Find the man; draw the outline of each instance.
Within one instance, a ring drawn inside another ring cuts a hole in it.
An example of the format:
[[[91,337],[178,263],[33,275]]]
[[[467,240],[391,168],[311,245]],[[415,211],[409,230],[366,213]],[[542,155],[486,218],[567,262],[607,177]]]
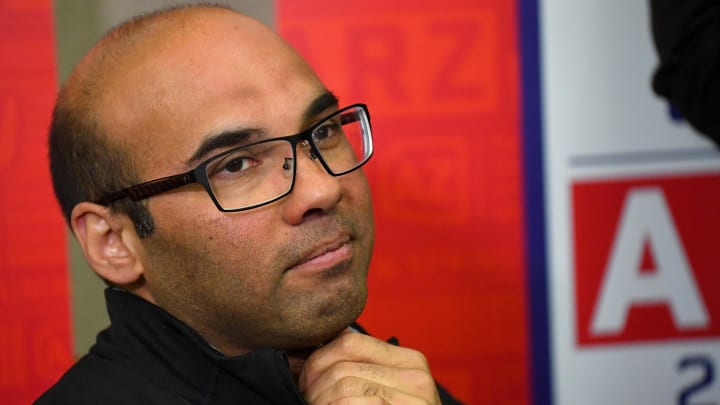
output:
[[[360,168],[373,153],[369,116],[363,104],[341,109],[336,98],[321,83],[305,61],[267,27],[230,9],[212,6],[189,6],[162,11],[130,21],[114,29],[84,57],[60,91],[51,126],[50,159],[55,190],[65,215],[92,269],[111,286],[105,293],[112,326],[100,334],[92,350],[36,403],[150,403],[154,404],[295,403],[436,403],[453,401],[441,388],[439,393],[422,354],[371,338],[350,325],[363,310],[366,298],[366,276],[373,243],[373,224],[369,187]]]

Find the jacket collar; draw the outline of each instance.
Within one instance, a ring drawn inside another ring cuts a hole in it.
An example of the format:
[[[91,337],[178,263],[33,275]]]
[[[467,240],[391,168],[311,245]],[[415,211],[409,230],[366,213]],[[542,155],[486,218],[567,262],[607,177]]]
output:
[[[140,367],[138,371],[155,379],[154,383],[175,388],[185,397],[191,398],[199,395],[211,395],[208,390],[217,389],[217,373],[227,372],[239,382],[266,398],[286,398],[285,403],[302,402],[302,398],[294,384],[285,353],[269,348],[253,351],[239,356],[227,357],[204,341],[194,330],[161,308],[131,293],[112,287],[105,291],[108,312],[112,325],[98,336],[97,344],[90,350],[99,355],[111,356],[131,368]]]

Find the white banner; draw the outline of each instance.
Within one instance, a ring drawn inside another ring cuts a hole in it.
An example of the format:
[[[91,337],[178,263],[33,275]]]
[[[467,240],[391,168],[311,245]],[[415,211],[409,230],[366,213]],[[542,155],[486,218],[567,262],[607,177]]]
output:
[[[545,166],[550,341],[554,403],[562,405],[659,404],[707,405],[720,403],[720,302],[717,297],[720,275],[720,156],[714,146],[683,123],[671,120],[666,103],[653,94],[649,83],[657,60],[651,40],[648,5],[645,1],[548,0],[541,3],[540,14]]]

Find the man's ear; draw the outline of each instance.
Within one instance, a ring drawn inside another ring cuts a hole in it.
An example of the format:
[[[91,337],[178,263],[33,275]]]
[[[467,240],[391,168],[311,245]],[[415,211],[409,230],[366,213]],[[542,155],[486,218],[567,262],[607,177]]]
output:
[[[121,287],[129,287],[143,280],[144,269],[140,256],[142,246],[131,220],[125,215],[114,213],[107,207],[89,202],[81,202],[72,209],[70,224],[86,259],[95,272],[101,277],[112,284]]]

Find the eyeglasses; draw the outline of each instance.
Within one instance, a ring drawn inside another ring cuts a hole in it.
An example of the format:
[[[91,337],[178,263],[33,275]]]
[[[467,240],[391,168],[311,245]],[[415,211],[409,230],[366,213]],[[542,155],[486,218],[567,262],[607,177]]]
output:
[[[367,105],[355,104],[335,112],[296,135],[267,139],[233,148],[202,162],[195,168],[187,172],[142,183],[103,196],[96,202],[104,205],[125,198],[137,201],[193,183],[199,183],[203,186],[219,210],[226,212],[248,210],[272,203],[288,195],[293,189],[296,174],[297,146],[307,153],[311,160],[318,160],[330,175],[339,176],[352,172],[365,164],[373,154],[372,133]]]

